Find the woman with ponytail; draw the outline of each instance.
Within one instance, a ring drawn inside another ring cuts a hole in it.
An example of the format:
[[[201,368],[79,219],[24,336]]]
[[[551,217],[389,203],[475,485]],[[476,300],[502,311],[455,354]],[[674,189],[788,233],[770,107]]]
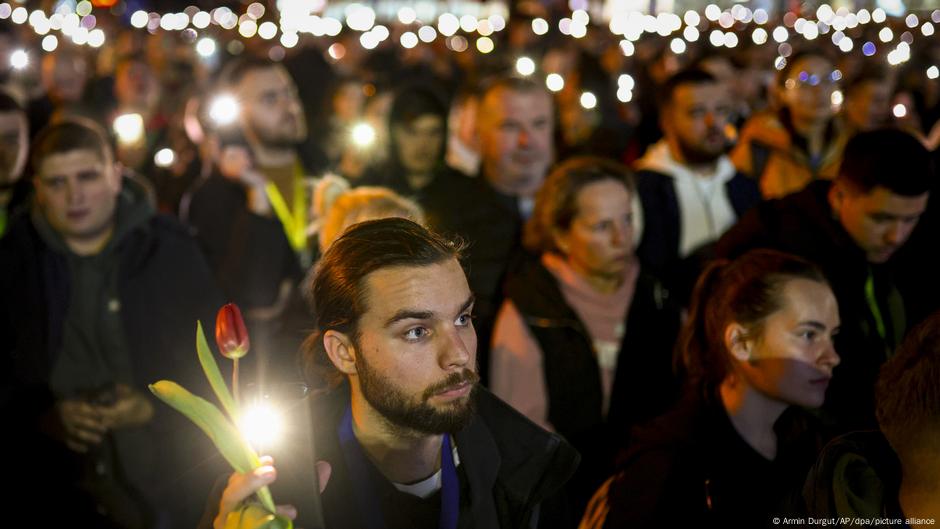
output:
[[[836,300],[822,273],[810,263],[796,257],[769,250],[755,250],[731,262],[721,260],[709,266],[699,278],[676,352],[686,379],[686,395],[678,405],[637,434],[630,449],[624,454],[622,470],[602,486],[590,503],[581,528],[659,527],[667,524],[682,527],[771,527],[775,518],[794,514],[792,500],[796,496],[823,443],[820,426],[806,408],[820,408],[834,367],[840,362],[832,342],[840,324]]]

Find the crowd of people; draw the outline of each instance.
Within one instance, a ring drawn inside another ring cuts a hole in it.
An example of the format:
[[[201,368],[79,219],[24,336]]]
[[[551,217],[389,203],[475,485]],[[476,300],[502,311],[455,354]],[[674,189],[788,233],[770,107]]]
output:
[[[0,444],[11,457],[16,504],[9,520],[120,529],[224,527],[257,489],[270,484],[283,514],[302,527],[505,527],[614,528],[659,526],[768,527],[781,518],[879,518],[901,527],[930,527],[940,516],[940,260],[936,251],[940,81],[923,74],[940,57],[940,39],[917,40],[908,64],[888,68],[883,56],[810,45],[775,61],[776,47],[748,43],[720,51],[703,41],[677,54],[662,37],[645,36],[627,56],[618,39],[597,30],[584,40],[535,36],[526,13],[516,13],[493,55],[453,51],[440,42],[405,49],[392,40],[366,51],[349,31],[332,40],[310,37],[289,50],[252,38],[205,61],[180,34],[113,26],[114,37],[98,51],[63,44],[27,68],[0,74],[0,408],[9,425]],[[216,310],[229,300],[242,308],[253,344],[242,365],[242,383],[260,393],[304,389],[283,403],[294,427],[253,472],[232,475],[204,435],[150,395],[146,385],[167,378],[209,396],[193,347],[195,323],[211,326]],[[0,52],[35,44],[31,30],[0,20]],[[534,76],[513,71],[520,55],[536,60]],[[561,75],[564,86],[545,87],[546,73]],[[632,98],[615,97],[626,75]]]

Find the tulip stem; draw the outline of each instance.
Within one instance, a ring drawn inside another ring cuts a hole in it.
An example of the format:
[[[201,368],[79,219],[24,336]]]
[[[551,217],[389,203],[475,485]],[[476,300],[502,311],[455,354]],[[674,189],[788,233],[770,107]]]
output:
[[[233,359],[232,387],[233,395],[236,405],[240,408],[241,402],[240,404],[239,377],[239,361],[238,357]]]

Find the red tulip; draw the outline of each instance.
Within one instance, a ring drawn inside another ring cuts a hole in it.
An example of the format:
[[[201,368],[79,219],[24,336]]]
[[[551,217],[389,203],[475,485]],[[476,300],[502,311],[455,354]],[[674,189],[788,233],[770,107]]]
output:
[[[232,303],[223,306],[217,314],[216,327],[216,340],[221,354],[227,358],[236,360],[247,354],[250,345],[248,333],[238,306]]]

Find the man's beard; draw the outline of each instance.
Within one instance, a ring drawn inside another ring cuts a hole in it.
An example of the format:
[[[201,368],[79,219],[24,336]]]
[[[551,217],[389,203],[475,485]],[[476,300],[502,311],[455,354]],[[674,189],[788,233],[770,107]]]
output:
[[[723,142],[721,146],[710,149],[704,149],[694,145],[690,145],[684,142],[680,139],[677,143],[686,164],[693,165],[713,163],[728,151],[729,145],[727,141]]]
[[[475,399],[479,377],[474,371],[467,369],[450,375],[442,381],[427,388],[418,398],[418,402],[404,392],[389,379],[371,368],[360,354],[357,370],[362,393],[367,402],[393,425],[424,434],[434,435],[458,432],[469,423],[475,412]],[[427,401],[435,394],[465,382],[470,382],[473,386],[468,396],[448,403],[444,409],[436,408]]]

